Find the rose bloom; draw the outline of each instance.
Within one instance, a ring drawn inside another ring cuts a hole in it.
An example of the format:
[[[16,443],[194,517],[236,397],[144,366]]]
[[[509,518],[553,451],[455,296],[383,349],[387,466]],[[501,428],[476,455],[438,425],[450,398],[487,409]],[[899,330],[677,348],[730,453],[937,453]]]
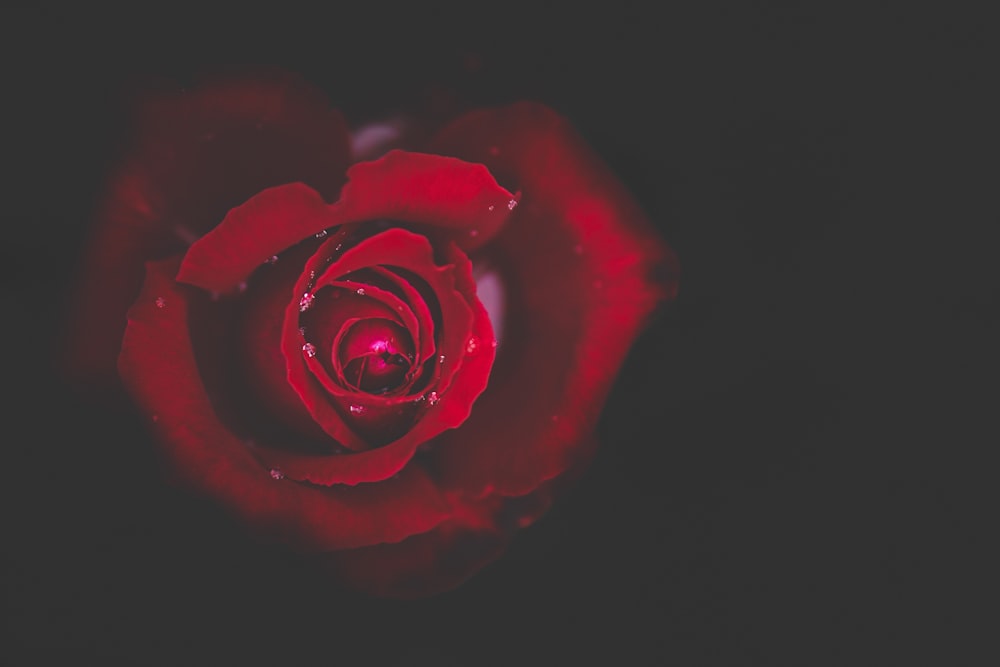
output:
[[[628,349],[656,306],[677,293],[677,260],[620,183],[557,112],[534,102],[473,111],[423,133],[378,124],[352,132],[322,94],[292,75],[269,71],[251,76],[207,79],[191,89],[146,98],[137,106],[133,130],[109,181],[79,281],[71,351],[76,374],[96,381],[116,366],[126,389],[151,426],[166,468],[179,483],[219,503],[255,533],[323,559],[345,584],[379,595],[410,598],[453,588],[500,554],[516,531],[538,519],[593,455],[599,412]]]

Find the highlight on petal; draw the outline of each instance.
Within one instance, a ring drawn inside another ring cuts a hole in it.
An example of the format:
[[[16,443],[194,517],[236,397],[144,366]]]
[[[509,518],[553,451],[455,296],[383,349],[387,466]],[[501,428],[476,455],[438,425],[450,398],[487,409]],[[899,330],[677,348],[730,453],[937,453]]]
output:
[[[503,276],[508,303],[503,348],[489,386],[460,433],[452,431],[441,434],[438,444],[443,484],[479,496],[491,489],[503,495],[522,495],[567,469],[580,455],[581,444],[594,427],[608,391],[631,344],[657,304],[676,295],[678,264],[673,251],[661,240],[625,188],[560,115],[540,104],[522,103],[503,108],[473,112],[457,119],[433,140],[431,150],[485,164],[506,186],[524,191],[524,198],[491,246],[491,258]]]
[[[419,465],[408,466],[398,477],[378,484],[350,487],[320,488],[288,480],[280,469],[261,464],[252,447],[239,439],[217,419],[202,383],[189,334],[189,300],[205,297],[198,290],[172,281],[180,260],[172,259],[149,264],[143,290],[129,313],[129,321],[119,361],[120,374],[141,410],[150,416],[167,463],[181,480],[236,513],[252,530],[285,540],[303,550],[331,550],[396,542],[433,528],[450,517],[450,504]]]

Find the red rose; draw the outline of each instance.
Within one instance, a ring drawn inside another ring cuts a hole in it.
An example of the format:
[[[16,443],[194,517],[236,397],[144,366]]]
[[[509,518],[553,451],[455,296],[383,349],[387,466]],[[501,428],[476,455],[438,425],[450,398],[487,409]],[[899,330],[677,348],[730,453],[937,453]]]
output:
[[[194,90],[159,97],[141,108],[131,143],[113,177],[83,272],[72,346],[76,372],[95,377],[116,362],[127,390],[151,422],[169,468],[177,479],[235,512],[251,529],[331,560],[332,570],[352,585],[385,596],[417,596],[453,587],[501,553],[513,532],[545,513],[559,484],[586,463],[595,449],[593,430],[605,397],[629,347],[655,305],[676,293],[677,262],[621,185],[558,113],[536,103],[462,114],[416,145],[364,162],[353,156],[371,136],[352,142],[345,123],[320,94],[288,75],[204,82]]]

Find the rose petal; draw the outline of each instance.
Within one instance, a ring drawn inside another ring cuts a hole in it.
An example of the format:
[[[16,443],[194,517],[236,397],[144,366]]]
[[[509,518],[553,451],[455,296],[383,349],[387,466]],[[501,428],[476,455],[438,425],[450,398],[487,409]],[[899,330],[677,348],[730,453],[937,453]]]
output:
[[[453,589],[503,553],[509,541],[509,535],[498,529],[485,506],[481,508],[466,508],[456,517],[441,524],[434,530],[414,536],[395,544],[384,544],[326,554],[324,558],[335,572],[348,586],[377,596],[404,599],[413,599]]]
[[[325,201],[316,191],[301,183],[292,183],[266,189],[229,211],[222,223],[193,244],[184,257],[176,280],[216,292],[228,292],[249,277],[267,258],[284,251],[321,230],[336,225]]]
[[[493,176],[483,166],[437,155],[393,150],[377,160],[354,164],[348,172],[349,182],[337,204],[338,214],[351,221],[383,219],[398,221],[417,226],[422,233],[439,236],[441,241],[450,239],[467,251],[480,247],[493,238],[509,216],[511,201],[517,201],[518,197],[499,186]]]
[[[254,529],[286,539],[300,548],[331,550],[398,541],[433,528],[450,516],[450,505],[418,465],[410,466],[396,479],[356,488],[321,489],[293,482],[261,465],[249,448],[218,421],[202,385],[188,333],[188,299],[200,295],[172,280],[179,262],[173,259],[148,264],[147,279],[131,311],[119,362],[121,375],[140,408],[152,417],[166,459],[180,479],[228,507]]]
[[[460,498],[453,498],[453,517],[427,533],[416,535],[396,544],[384,544],[327,554],[322,557],[346,585],[373,595],[401,599],[412,599],[441,593],[455,588],[503,554],[514,532],[530,525],[548,511],[558,490],[552,482],[543,484],[528,495],[517,497],[490,496],[476,503]]]
[[[128,309],[142,284],[145,261],[174,255],[222,220],[228,210],[269,186],[298,181],[305,182],[328,198],[334,198],[343,183],[349,156],[347,127],[341,115],[331,108],[323,93],[296,76],[277,71],[257,72],[244,76],[211,79],[186,91],[176,90],[139,100],[128,146],[120,167],[111,175],[87,249],[73,301],[64,345],[66,371],[79,379],[94,382],[117,382],[115,366]]]
[[[505,279],[509,304],[503,355],[489,386],[461,431],[445,432],[438,440],[444,484],[478,496],[491,487],[499,494],[522,495],[563,471],[579,457],[580,444],[593,429],[606,395],[630,346],[657,303],[676,294],[678,264],[672,251],[660,240],[633,199],[562,117],[542,105],[523,103],[499,109],[472,112],[446,127],[432,142],[432,150],[486,164],[500,180],[525,192],[523,200],[490,248]]]

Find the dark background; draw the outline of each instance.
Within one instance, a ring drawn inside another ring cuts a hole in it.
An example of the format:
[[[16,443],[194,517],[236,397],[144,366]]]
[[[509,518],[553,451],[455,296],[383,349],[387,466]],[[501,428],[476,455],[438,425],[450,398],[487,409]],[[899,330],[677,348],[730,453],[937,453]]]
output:
[[[750,8],[736,2],[631,14],[616,5],[589,14],[498,5],[464,15],[434,7],[340,11],[177,15],[155,8],[131,15],[45,10],[7,20],[4,106],[8,170],[0,261],[7,404],[3,467],[3,632],[0,662],[81,664],[96,659],[125,664],[678,664],[985,664],[979,645],[988,629],[987,537],[996,530],[987,453],[996,446],[998,285],[993,233],[999,223],[995,33],[981,16],[902,10],[803,10],[790,2]],[[93,402],[62,385],[52,362],[61,310],[101,179],[122,137],[122,97],[145,77],[188,78],[205,66],[273,63],[303,73],[355,120],[444,94],[479,105],[535,98],[564,112],[627,184],[682,259],[681,297],[658,317],[632,350],[599,424],[604,445],[585,478],[547,517],[521,534],[506,557],[451,594],[408,603],[358,598],[321,583],[287,555],[250,544],[217,511],[162,485],[140,423],[111,404]]]

